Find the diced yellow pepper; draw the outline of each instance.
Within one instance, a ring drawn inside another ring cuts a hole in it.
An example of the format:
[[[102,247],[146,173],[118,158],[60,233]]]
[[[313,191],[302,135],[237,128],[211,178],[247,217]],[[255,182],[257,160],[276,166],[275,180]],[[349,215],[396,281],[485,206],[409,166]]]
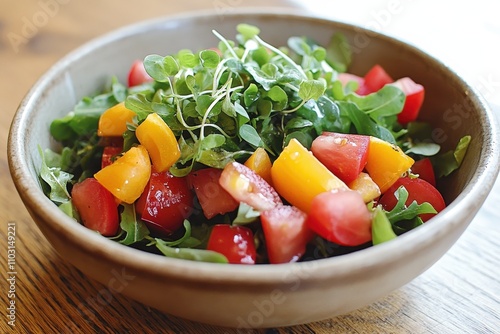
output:
[[[370,137],[367,161],[365,168],[372,179],[379,187],[381,192],[384,193],[391,185],[395,183],[397,179],[413,165],[414,161],[411,157],[407,156],[398,146],[375,137]]]
[[[382,194],[378,186],[370,177],[367,173],[361,172],[355,180],[348,184],[349,188],[358,192],[362,195],[364,202],[367,203],[377,198]]]
[[[136,136],[140,143],[147,149],[153,165],[156,171],[161,172],[168,170],[179,158],[181,154],[177,140],[174,134],[170,128],[157,113],[150,113],[147,117],[136,129]]]
[[[290,203],[308,214],[311,204],[314,197],[323,192],[341,189],[348,189],[345,183],[328,170],[316,157],[295,139],[292,139],[279,156],[274,163],[271,170],[273,183],[275,190]]]
[[[244,164],[246,166],[251,169],[268,183],[272,185],[272,179],[271,172],[272,164],[268,154],[264,149],[259,147],[248,159]]]
[[[131,110],[125,107],[124,101],[104,111],[99,120],[98,125],[98,130],[97,132],[98,136],[122,136],[127,129],[127,123],[132,123],[133,119],[136,114]]]
[[[151,162],[147,151],[144,147],[139,145],[130,149],[122,156],[109,165],[102,169],[94,175],[95,179],[118,199],[123,202],[130,204],[134,203],[140,196],[148,183],[151,173]]]

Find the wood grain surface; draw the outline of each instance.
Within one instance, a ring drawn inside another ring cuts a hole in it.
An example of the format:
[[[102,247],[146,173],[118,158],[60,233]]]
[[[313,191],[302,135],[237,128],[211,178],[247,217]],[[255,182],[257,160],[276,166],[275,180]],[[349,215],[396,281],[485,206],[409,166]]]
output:
[[[24,207],[13,185],[8,168],[6,147],[10,122],[21,99],[38,77],[64,54],[90,39],[123,25],[149,18],[202,8],[229,11],[236,6],[298,6],[300,2],[254,0],[250,3],[237,0],[194,1],[190,0],[176,1],[144,0],[139,2],[111,1],[31,0],[1,0],[0,5],[0,113],[2,117],[0,133],[0,214],[1,302],[0,333],[238,333],[236,329],[220,328],[187,321],[166,315],[120,295],[111,293],[102,285],[88,278],[58,256],[37,228]],[[238,332],[260,333],[500,333],[500,215],[498,211],[500,188],[499,184],[462,237],[440,261],[415,280],[372,305],[333,319],[296,327]],[[9,323],[9,293],[11,289],[8,261],[9,234],[15,227],[15,326]]]

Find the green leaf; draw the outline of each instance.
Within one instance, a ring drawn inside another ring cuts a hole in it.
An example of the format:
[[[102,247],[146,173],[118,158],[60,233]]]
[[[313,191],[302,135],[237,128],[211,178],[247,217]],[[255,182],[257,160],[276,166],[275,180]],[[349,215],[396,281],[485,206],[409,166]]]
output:
[[[434,143],[428,142],[419,142],[421,143],[416,143],[411,145],[411,147],[407,150],[404,152],[407,154],[411,153],[426,156],[433,156],[438,153],[440,149],[440,145]]]
[[[242,23],[237,25],[236,30],[247,39],[251,39],[253,38],[260,33],[260,29],[258,27],[251,25]]]
[[[204,50],[199,53],[199,56],[201,63],[203,67],[212,69],[217,67],[220,61],[220,57],[218,53],[216,51],[212,50]]]
[[[393,239],[397,237],[397,236],[393,230],[390,222],[381,206],[377,206],[374,211],[373,215],[372,224],[372,239],[373,245],[381,244],[382,243]]]
[[[196,67],[199,63],[199,60],[197,56],[191,52],[192,51],[187,49],[183,49],[178,52],[177,56],[179,63],[180,66],[184,68],[192,68]]]
[[[340,33],[334,33],[326,49],[327,53],[327,61],[336,71],[345,73],[351,63],[352,57],[352,51],[349,43],[347,39],[344,34]]]
[[[76,221],[80,221],[80,217],[79,217],[78,213],[74,207],[71,200],[68,201],[63,203],[58,206],[59,209],[64,213],[71,218],[75,219]]]
[[[386,128],[378,124],[369,116],[357,107],[357,105],[351,102],[347,102],[339,101],[337,103],[341,110],[342,114],[347,115],[350,119],[354,125],[358,134],[374,136],[391,143],[394,144],[396,143],[395,139],[391,132]]]
[[[176,240],[171,241],[167,241],[163,240],[164,241],[164,245],[172,247],[176,247],[175,246],[183,248],[186,247],[194,247],[198,246],[201,242],[197,239],[192,237],[191,234],[192,230],[191,225],[189,221],[185,219],[183,223],[183,224],[185,231],[183,235],[183,236]]]
[[[46,162],[45,155],[41,147],[39,145],[38,149],[42,160],[40,172],[40,176],[46,183],[50,188],[48,196],[52,201],[59,203],[64,203],[69,201],[71,197],[67,189],[67,184],[73,179],[73,175],[61,170],[61,168],[52,166],[53,167],[49,167]],[[57,154],[46,149],[47,154]]]
[[[222,146],[225,142],[227,138],[220,134],[211,134],[203,138],[200,142],[200,149],[203,150],[209,150],[218,147]]]
[[[409,220],[413,219],[419,215],[429,213],[434,214],[438,212],[427,201],[419,205],[415,200],[408,206],[406,206],[406,202],[408,198],[409,194],[407,190],[402,186],[395,191],[394,195],[398,201],[394,208],[390,211],[386,213],[389,220],[391,224],[395,224],[401,221],[405,220]]]
[[[125,107],[135,112],[139,121],[145,120],[149,114],[153,112],[151,102],[147,99],[145,95],[141,94],[131,95],[126,98],[125,103]]]
[[[165,241],[155,238],[156,243],[155,244],[158,249],[162,252],[162,254],[168,257],[182,259],[186,260],[206,262],[219,263],[228,263],[227,258],[223,255],[219,253],[213,251],[201,249],[181,248],[171,247],[167,245]]]
[[[245,91],[244,90],[243,96],[243,100],[244,104],[246,107],[250,107],[254,102],[258,100],[260,96],[258,88],[254,83],[251,83]]]
[[[459,168],[464,158],[471,140],[471,136],[467,135],[460,139],[455,149],[433,157],[431,158],[436,172],[436,177],[440,177],[449,175],[454,171]]]
[[[257,147],[262,146],[262,140],[258,133],[257,133],[256,129],[251,126],[247,124],[243,124],[240,128],[239,130],[239,134],[243,140],[244,140],[254,147]]]
[[[120,227],[126,234],[125,238],[119,241],[121,243],[125,245],[130,245],[143,240],[149,235],[149,231],[145,224],[141,221],[138,221],[136,217],[135,206],[132,204],[122,204],[123,208],[123,211],[120,216]]]
[[[285,128],[285,132],[287,132],[289,130],[295,129],[299,129],[311,127],[313,126],[313,123],[309,120],[305,119],[301,117],[294,117],[286,123]]]
[[[378,91],[365,96],[361,96],[353,93],[346,96],[346,100],[355,103],[359,109],[370,115],[375,121],[382,117],[390,116],[399,114],[403,108],[405,100],[405,94],[397,87],[390,85],[386,85]]]
[[[288,104],[288,96],[287,94],[280,86],[276,85],[271,88],[267,94],[268,97],[274,102],[273,105],[274,109],[280,111],[284,109]]]
[[[165,58],[159,55],[152,54],[145,57],[144,62],[144,67],[147,73],[155,80],[159,82],[168,82],[170,74],[165,68]]]
[[[305,80],[300,84],[298,94],[301,99],[305,101],[312,99],[317,100],[323,95],[326,89],[326,83],[324,79],[320,79],[316,80]]]
[[[233,220],[233,224],[236,225],[243,225],[251,223],[257,221],[260,216],[260,212],[256,210],[250,206],[242,202],[240,202],[236,218]]]

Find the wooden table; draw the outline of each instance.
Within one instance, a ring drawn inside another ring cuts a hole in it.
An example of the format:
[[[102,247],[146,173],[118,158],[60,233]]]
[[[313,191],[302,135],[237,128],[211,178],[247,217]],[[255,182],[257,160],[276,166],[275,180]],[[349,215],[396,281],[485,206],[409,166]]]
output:
[[[158,0],[144,0],[139,2],[99,1],[40,0],[36,1],[1,1],[0,6],[0,108],[3,117],[0,134],[0,178],[1,264],[1,307],[0,332],[33,333],[236,333],[233,329],[219,328],[182,320],[166,315],[119,295],[112,295],[106,307],[95,301],[103,286],[91,280],[60,258],[41,234],[23,206],[11,181],[7,163],[6,144],[10,121],[20,100],[37,78],[52,64],[67,52],[90,39],[120,26],[144,19],[193,9],[206,8],[229,11],[244,2],[239,0],[190,1],[170,2]],[[258,333],[496,333],[500,332],[500,246],[500,229],[498,207],[500,188],[499,184],[461,239],[437,264],[415,280],[376,303],[345,315],[317,323],[273,330],[248,331]],[[8,324],[7,314],[9,287],[6,283],[8,226],[16,226],[15,257],[17,274],[15,283],[16,307],[15,328]],[[350,20],[376,19],[390,4],[380,1],[370,2],[364,10],[356,9],[353,4],[340,5],[347,1],[332,1],[339,5],[339,12],[332,11],[333,15],[345,12]],[[269,6],[271,1],[253,0],[251,6]],[[274,1],[273,6],[296,5],[300,2]],[[486,87],[482,93],[489,94],[492,88]],[[494,80],[498,83],[500,74],[497,70]],[[388,24],[386,31],[397,26]],[[399,16],[395,23],[405,19]]]

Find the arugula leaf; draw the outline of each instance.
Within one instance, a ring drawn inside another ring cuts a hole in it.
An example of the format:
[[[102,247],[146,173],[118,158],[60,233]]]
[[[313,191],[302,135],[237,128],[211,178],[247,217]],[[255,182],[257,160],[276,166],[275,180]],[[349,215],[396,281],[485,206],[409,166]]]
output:
[[[454,171],[459,168],[464,158],[471,140],[471,136],[468,135],[461,138],[458,143],[455,149],[446,152],[437,156],[431,158],[436,171],[436,177],[440,177],[449,175]]]
[[[402,111],[406,97],[404,93],[397,87],[390,85],[386,85],[378,91],[365,96],[361,96],[354,93],[349,94],[346,96],[346,100],[355,103],[359,109],[363,111],[376,121],[383,117],[395,115],[399,114]]]
[[[388,218],[385,212],[381,206],[377,206],[373,212],[372,227],[372,239],[373,245],[381,244],[382,243],[393,239],[397,237],[397,236],[393,230],[391,223]]]
[[[41,147],[39,145],[38,149],[42,160],[40,174],[41,179],[49,185],[50,189],[48,196],[52,201],[59,203],[63,203],[68,202],[71,198],[67,188],[68,183],[73,179],[73,175],[61,170],[61,168],[56,166],[49,166],[47,163],[46,155],[52,156],[50,162],[54,163],[54,161],[57,161],[57,154],[48,149],[45,150],[45,154]]]
[[[438,213],[432,206],[432,205],[426,202],[419,204],[414,200],[409,206],[406,206],[406,202],[408,198],[409,194],[407,190],[402,186],[396,190],[394,194],[398,201],[394,208],[391,211],[387,212],[387,218],[393,225],[400,221],[413,219],[421,214],[434,213]]]
[[[164,240],[158,238],[154,238],[156,247],[160,250],[162,254],[168,257],[182,259],[186,260],[206,262],[221,263],[228,263],[227,258],[223,255],[217,252],[201,249],[183,248],[179,248],[168,246]]]
[[[352,52],[350,48],[349,43],[347,39],[344,34],[336,32],[332,36],[330,42],[326,48],[327,54],[327,61],[336,71],[341,72],[346,72],[351,62],[352,58]]]
[[[141,221],[136,219],[135,205],[131,204],[123,204],[123,211],[120,216],[120,227],[126,234],[125,238],[118,241],[125,245],[130,245],[143,240],[149,235],[149,231],[145,224]]]
[[[258,147],[262,146],[263,143],[261,138],[257,132],[257,130],[253,127],[247,124],[243,124],[240,128],[239,130],[239,134],[243,140],[244,140],[254,147]]]
[[[324,93],[326,89],[326,83],[324,79],[320,79],[316,80],[305,80],[300,84],[298,94],[302,100],[307,101],[311,99],[318,100]]]
[[[260,216],[260,212],[256,210],[252,207],[242,202],[240,202],[238,209],[237,215],[233,221],[234,226],[235,225],[243,225],[251,223],[257,221]]]

